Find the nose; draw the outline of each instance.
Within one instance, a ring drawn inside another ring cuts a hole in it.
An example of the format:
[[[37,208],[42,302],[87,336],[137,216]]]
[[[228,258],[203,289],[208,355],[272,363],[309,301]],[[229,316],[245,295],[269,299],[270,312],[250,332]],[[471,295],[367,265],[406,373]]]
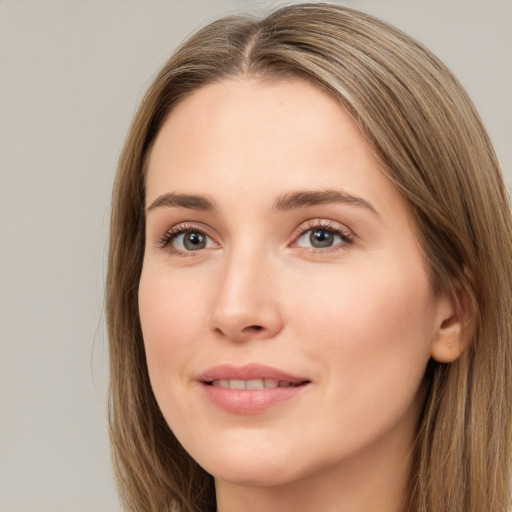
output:
[[[217,281],[210,317],[211,328],[221,337],[234,342],[242,342],[254,339],[270,339],[279,333],[283,326],[277,290],[277,280],[269,262],[265,260],[265,256],[254,254],[241,253],[233,256],[226,261]]]

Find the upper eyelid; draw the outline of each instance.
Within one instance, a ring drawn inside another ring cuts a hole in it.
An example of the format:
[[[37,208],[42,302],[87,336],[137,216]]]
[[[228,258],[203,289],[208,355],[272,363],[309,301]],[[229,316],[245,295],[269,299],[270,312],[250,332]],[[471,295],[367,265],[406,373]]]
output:
[[[328,230],[330,229],[335,231],[339,231],[348,235],[355,237],[354,231],[345,224],[328,219],[317,218],[319,219],[310,219],[300,224],[294,231],[293,237],[295,238],[302,235],[308,231],[319,227]]]

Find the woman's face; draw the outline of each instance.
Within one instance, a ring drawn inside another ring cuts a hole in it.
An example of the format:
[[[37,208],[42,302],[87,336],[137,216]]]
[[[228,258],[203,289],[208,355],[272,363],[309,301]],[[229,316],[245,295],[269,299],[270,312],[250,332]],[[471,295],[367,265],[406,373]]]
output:
[[[242,79],[205,86],[180,103],[166,120],[152,150],[148,168],[146,196],[147,221],[145,254],[139,292],[140,316],[153,392],[169,425],[189,454],[220,481],[243,485],[280,485],[331,472],[339,473],[355,467],[370,472],[379,467],[393,472],[393,461],[405,460],[415,431],[422,394],[421,384],[433,341],[448,306],[447,301],[432,294],[425,265],[406,204],[390,181],[383,174],[369,144],[352,119],[333,98],[299,79],[269,81]]]

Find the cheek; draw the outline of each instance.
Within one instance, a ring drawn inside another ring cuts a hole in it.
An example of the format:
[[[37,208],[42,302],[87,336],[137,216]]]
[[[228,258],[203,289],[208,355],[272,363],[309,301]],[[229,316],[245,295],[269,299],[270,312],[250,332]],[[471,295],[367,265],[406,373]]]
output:
[[[201,337],[200,332],[205,322],[205,312],[200,308],[205,302],[204,292],[195,283],[187,282],[185,287],[181,285],[181,281],[168,275],[149,269],[143,271],[139,286],[139,309],[143,336],[150,379],[155,393],[160,400],[160,390],[173,390],[168,384],[172,381],[181,381],[187,377],[184,373],[185,364],[200,348]]]
[[[342,268],[328,276],[317,278],[313,286],[309,286],[307,292],[295,290],[290,309],[297,320],[295,336],[303,341],[303,348],[324,365],[332,379],[343,380],[345,386],[358,386],[360,390],[385,386],[395,387],[401,385],[413,392],[420,383],[430,355],[430,343],[433,335],[434,315],[434,304],[426,274],[420,265],[395,265],[382,263],[359,269],[349,266]]]
[[[316,418],[310,439],[332,439],[331,454],[335,458],[341,453],[348,453],[391,432],[402,432],[402,436],[413,435],[421,402],[421,385],[427,363],[430,357],[430,343],[433,321],[433,303],[427,278],[420,270],[413,268],[409,271],[388,264],[384,271],[360,271],[347,267],[331,275],[329,279],[316,279],[313,285],[294,294],[294,302],[290,302],[296,322],[292,336],[300,342],[302,352],[319,372],[319,392],[318,403],[321,408]],[[314,450],[325,450],[324,443],[320,443]],[[339,438],[339,432],[343,432],[343,442]],[[384,269],[377,265],[372,268]]]

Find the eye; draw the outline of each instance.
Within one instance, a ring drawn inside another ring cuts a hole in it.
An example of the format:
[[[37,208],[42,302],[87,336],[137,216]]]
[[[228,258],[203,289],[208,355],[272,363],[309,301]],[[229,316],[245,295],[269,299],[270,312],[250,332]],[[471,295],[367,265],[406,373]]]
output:
[[[182,234],[175,237],[172,242],[175,247],[180,250],[193,251],[203,249],[207,247],[211,241],[208,236],[203,233],[199,232],[187,232]]]
[[[167,232],[162,239],[160,244],[162,248],[169,248],[171,252],[184,253],[198,251],[211,248],[217,245],[207,234],[193,226],[176,226]]]
[[[347,228],[326,223],[314,224],[308,223],[307,229],[302,228],[300,236],[298,237],[293,245],[295,246],[315,249],[319,250],[332,248],[333,249],[348,245],[353,242],[353,236]]]

